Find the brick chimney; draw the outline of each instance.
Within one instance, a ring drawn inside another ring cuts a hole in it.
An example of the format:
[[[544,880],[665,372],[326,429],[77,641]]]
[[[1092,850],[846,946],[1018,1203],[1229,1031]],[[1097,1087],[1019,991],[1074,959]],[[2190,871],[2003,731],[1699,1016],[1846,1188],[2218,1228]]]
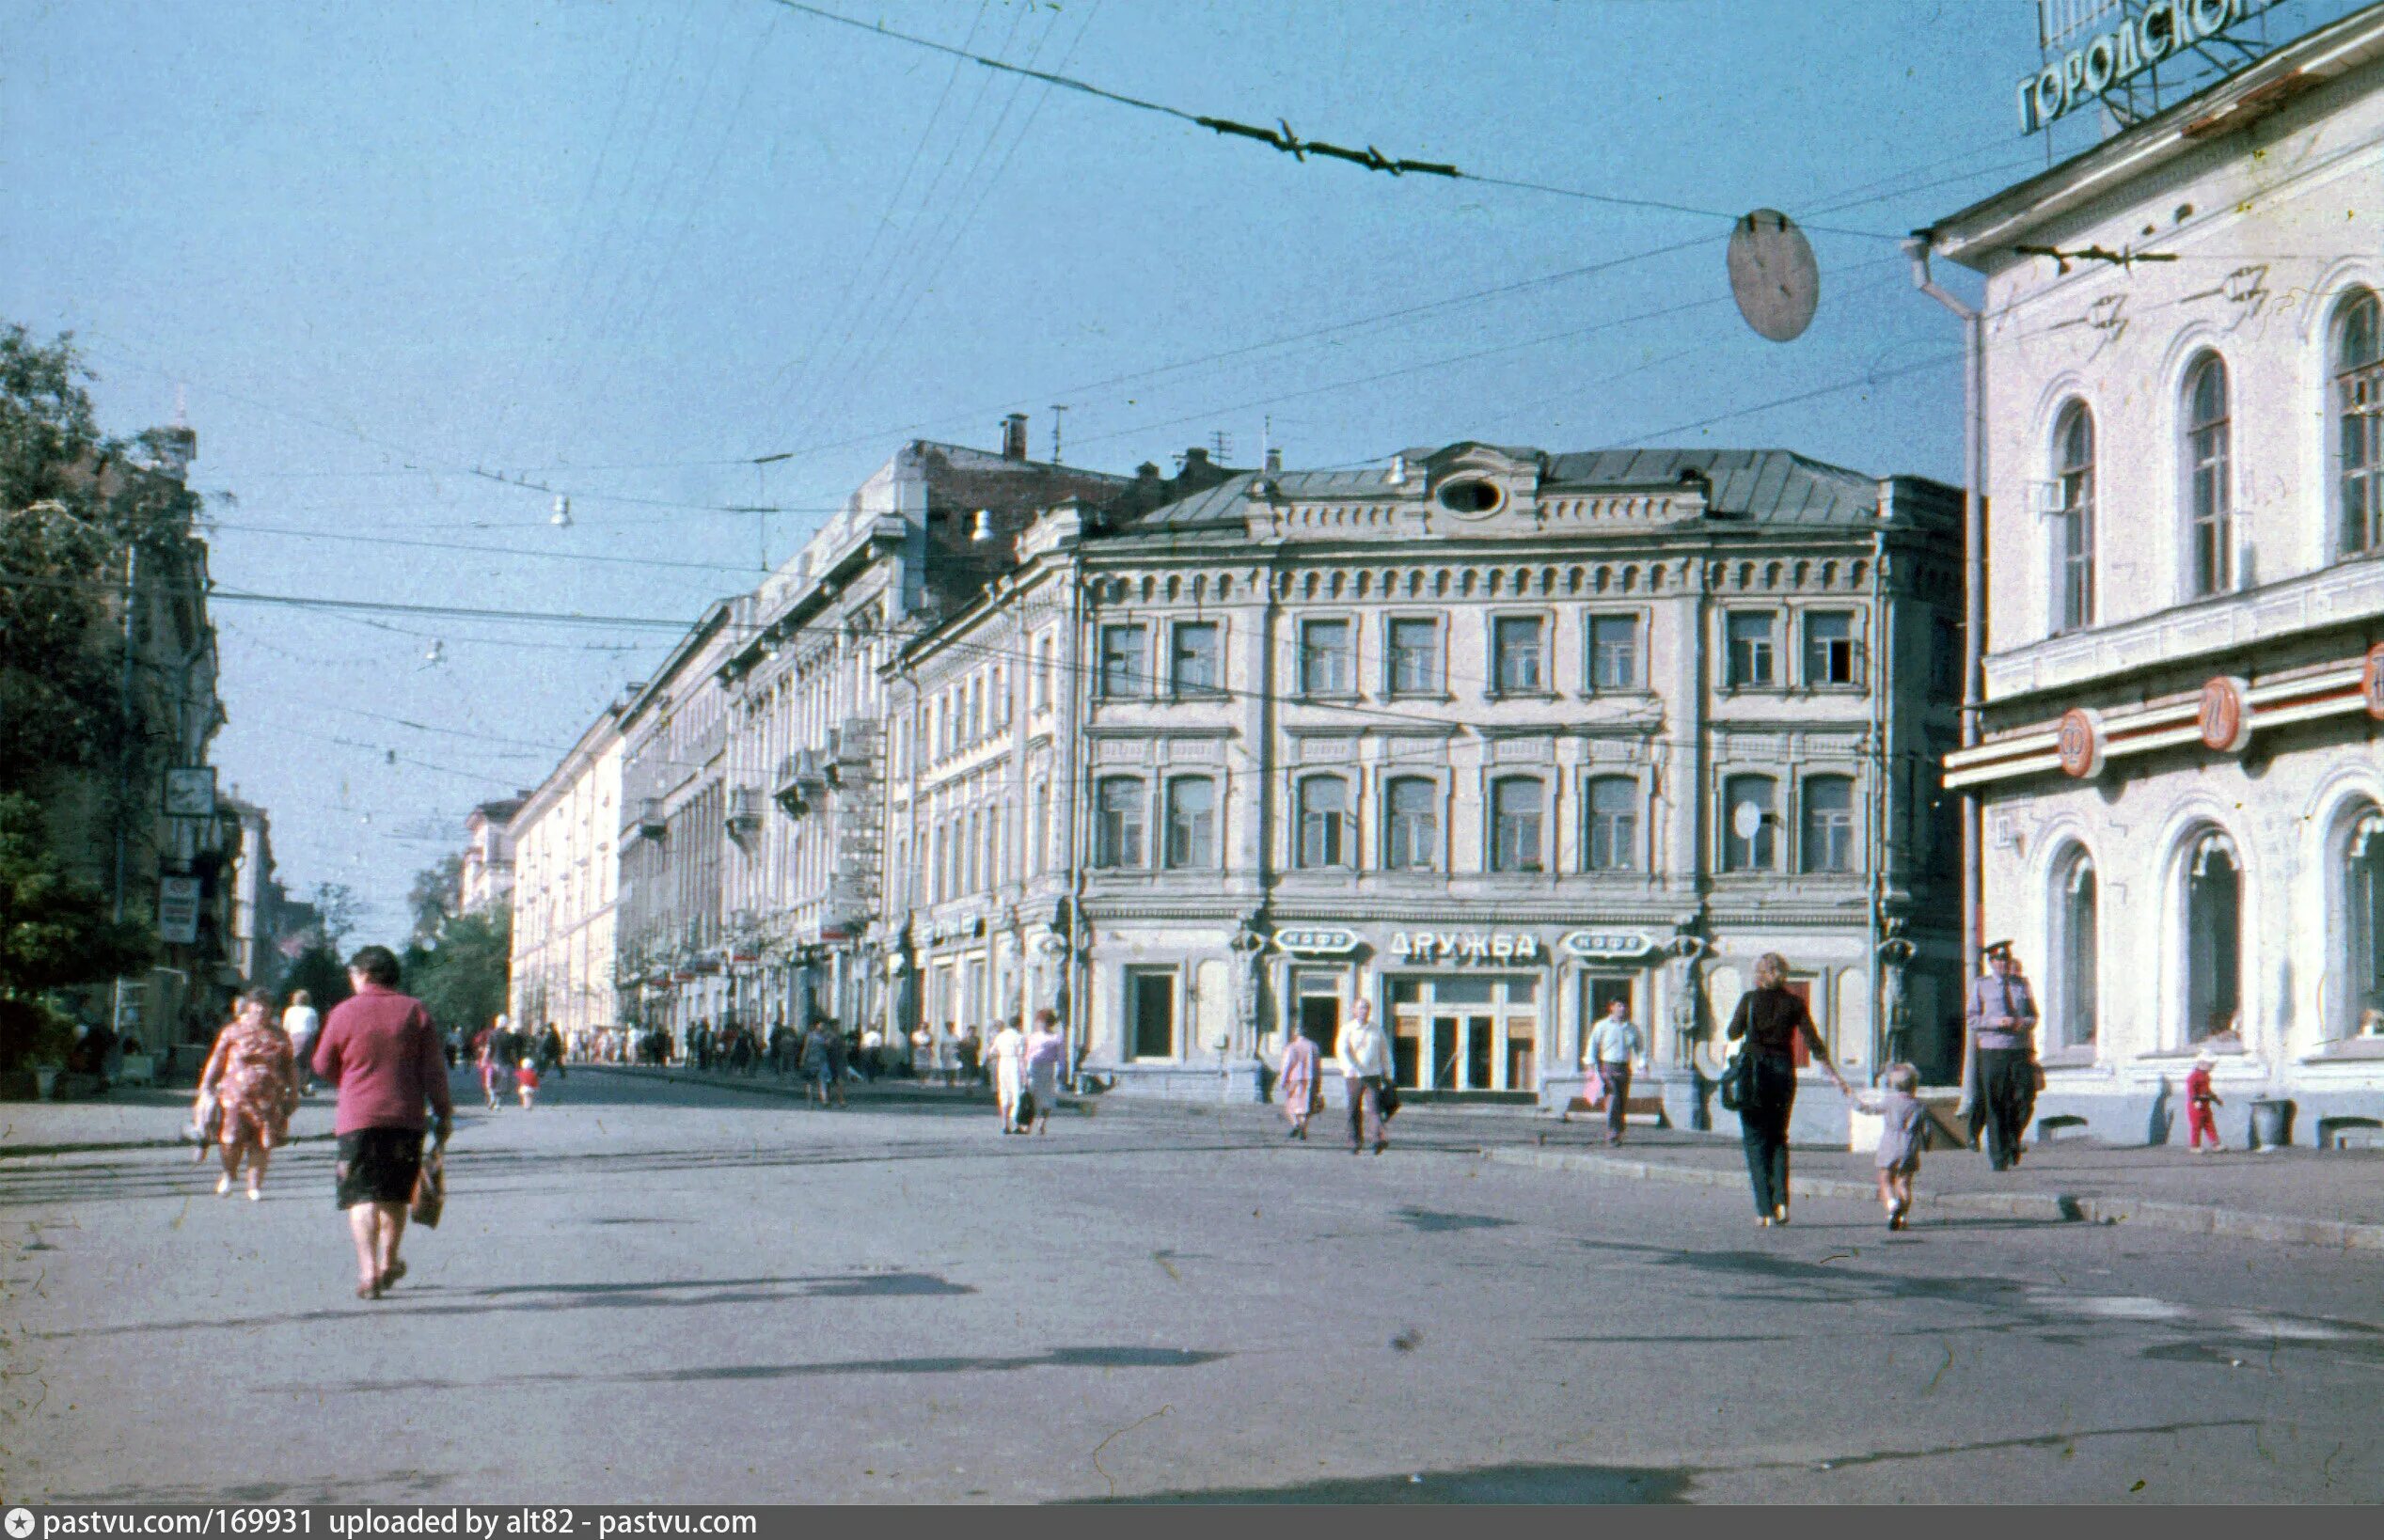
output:
[[[1028,458],[1027,448],[1028,416],[1014,412],[1003,418],[1003,456],[1006,461],[1022,462]]]

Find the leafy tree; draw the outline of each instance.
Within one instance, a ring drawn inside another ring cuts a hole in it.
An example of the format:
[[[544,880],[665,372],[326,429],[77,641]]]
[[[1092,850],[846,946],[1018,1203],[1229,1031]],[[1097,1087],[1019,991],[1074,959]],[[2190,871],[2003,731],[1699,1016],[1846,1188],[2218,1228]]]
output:
[[[355,929],[361,919],[363,904],[351,888],[343,884],[326,882],[318,884],[308,901],[316,912],[318,927],[329,951],[336,954],[343,951],[345,940]]]
[[[432,944],[454,911],[461,888],[462,856],[451,853],[416,874],[407,898],[413,919],[412,940],[418,947]]]
[[[44,998],[51,991],[115,977],[146,966],[154,956],[154,937],[141,927],[112,920],[109,903],[96,887],[69,877],[49,847],[40,806],[24,794],[0,794],[0,1068],[54,1056],[64,1045],[57,1040],[64,1024]]]
[[[352,992],[343,962],[327,944],[318,941],[308,947],[293,960],[281,980],[281,988],[285,995],[303,988],[309,993],[312,1004],[320,1012],[327,1014],[332,1007],[348,998]]]
[[[440,1027],[460,1026],[471,1030],[507,1009],[510,972],[511,912],[499,909],[494,913],[476,912],[449,917],[431,942],[408,947],[403,963],[404,988],[420,1000]]]

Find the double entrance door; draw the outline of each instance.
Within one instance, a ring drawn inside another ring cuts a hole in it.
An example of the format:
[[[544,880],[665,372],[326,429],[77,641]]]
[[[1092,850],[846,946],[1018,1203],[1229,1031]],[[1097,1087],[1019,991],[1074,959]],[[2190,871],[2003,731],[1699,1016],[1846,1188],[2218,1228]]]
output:
[[[1537,977],[1526,975],[1429,975],[1393,978],[1390,982],[1395,1077],[1400,1087],[1420,1090],[1464,1092],[1536,1092],[1540,1016]]]

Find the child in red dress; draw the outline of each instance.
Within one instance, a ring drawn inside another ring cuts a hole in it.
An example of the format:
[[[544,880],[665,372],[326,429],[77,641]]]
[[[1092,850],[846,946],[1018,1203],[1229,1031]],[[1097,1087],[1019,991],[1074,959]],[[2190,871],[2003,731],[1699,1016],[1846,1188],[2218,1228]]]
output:
[[[2206,1051],[2199,1055],[2186,1080],[2189,1139],[2189,1149],[2195,1153],[2216,1153],[2222,1147],[2212,1108],[2223,1103],[2212,1085],[2212,1070],[2216,1062],[2216,1056]],[[2205,1134],[2210,1141],[2206,1149],[2202,1142]]]
[[[532,1108],[535,1094],[540,1083],[540,1077],[533,1060],[526,1057],[520,1061],[516,1077],[516,1084],[521,1107],[525,1111]]]

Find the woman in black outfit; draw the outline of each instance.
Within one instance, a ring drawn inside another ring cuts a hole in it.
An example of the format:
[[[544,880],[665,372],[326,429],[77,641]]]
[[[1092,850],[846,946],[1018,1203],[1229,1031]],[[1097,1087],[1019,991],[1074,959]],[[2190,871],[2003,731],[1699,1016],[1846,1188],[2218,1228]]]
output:
[[[1744,1148],[1760,1224],[1766,1226],[1789,1223],[1789,1171],[1788,1130],[1797,1085],[1792,1052],[1792,1041],[1801,1032],[1811,1055],[1842,1094],[1853,1094],[1814,1025],[1805,1001],[1785,987],[1789,965],[1776,952],[1761,955],[1754,966],[1755,987],[1742,998],[1727,1033],[1730,1041],[1745,1040],[1740,1114]]]

